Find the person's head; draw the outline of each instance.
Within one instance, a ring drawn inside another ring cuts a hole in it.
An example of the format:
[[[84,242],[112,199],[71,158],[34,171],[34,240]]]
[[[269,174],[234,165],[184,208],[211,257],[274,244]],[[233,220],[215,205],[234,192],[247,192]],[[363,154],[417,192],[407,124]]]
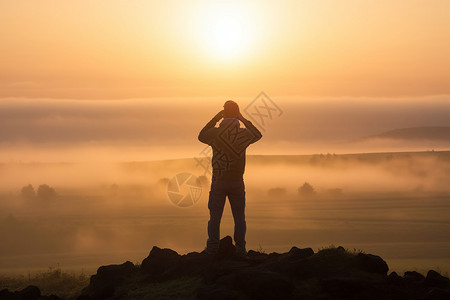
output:
[[[225,102],[224,107],[223,118],[238,118],[239,114],[239,107],[237,103],[231,100],[229,100]]]

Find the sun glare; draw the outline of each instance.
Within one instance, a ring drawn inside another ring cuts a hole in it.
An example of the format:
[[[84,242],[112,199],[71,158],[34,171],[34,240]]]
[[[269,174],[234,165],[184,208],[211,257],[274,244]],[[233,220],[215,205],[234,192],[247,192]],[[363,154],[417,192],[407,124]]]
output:
[[[210,46],[211,50],[224,57],[229,56],[234,56],[239,53],[244,42],[243,37],[242,27],[239,21],[231,17],[227,18],[226,17],[216,21],[215,24],[211,24],[211,29]]]
[[[256,24],[252,24],[251,15],[247,8],[237,2],[223,2],[219,3],[213,3],[208,6],[203,7],[200,19],[197,38],[201,48],[211,56],[217,59],[235,59],[242,55],[249,50],[253,38],[251,34],[252,28]]]

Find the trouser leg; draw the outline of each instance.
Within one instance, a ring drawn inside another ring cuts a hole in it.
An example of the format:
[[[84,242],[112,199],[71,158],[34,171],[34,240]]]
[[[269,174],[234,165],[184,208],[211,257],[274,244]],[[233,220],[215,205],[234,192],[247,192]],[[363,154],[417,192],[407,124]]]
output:
[[[242,183],[238,183],[233,188],[228,195],[233,216],[235,225],[234,230],[234,239],[236,246],[237,252],[246,252],[246,243],[245,239],[246,231],[245,208],[245,187],[243,181]]]
[[[210,219],[208,223],[208,230],[207,251],[213,253],[217,251],[219,247],[220,235],[220,224],[225,204],[226,194],[212,183],[211,188],[209,195],[208,207],[210,212]]]

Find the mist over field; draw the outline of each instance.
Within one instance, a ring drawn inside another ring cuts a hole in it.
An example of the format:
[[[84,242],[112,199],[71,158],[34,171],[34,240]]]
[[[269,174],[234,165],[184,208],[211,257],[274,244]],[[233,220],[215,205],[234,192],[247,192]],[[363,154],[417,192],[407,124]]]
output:
[[[198,131],[222,108],[224,98],[198,99],[160,99],[82,101],[42,99],[5,99],[0,102],[0,241],[0,272],[21,272],[58,265],[71,269],[93,270],[102,264],[117,263],[127,260],[141,261],[154,245],[175,249],[181,253],[203,250],[207,236],[206,227],[208,219],[207,198],[210,180],[208,147],[197,140]],[[441,150],[449,150],[450,104],[446,96],[416,98],[273,98],[269,104],[280,109],[264,119],[255,113],[255,107],[264,112],[264,106],[250,97],[239,100],[242,112],[264,132],[262,140],[249,148],[245,177],[247,200],[248,248],[269,251],[287,251],[293,245],[319,248],[334,244],[375,253],[387,259],[393,269],[402,270],[411,264],[421,269],[436,268],[448,272],[450,268],[450,245],[448,240],[450,197],[450,153]],[[188,172],[201,180],[201,197],[195,205],[181,208],[171,203],[168,192],[168,181],[178,174]],[[222,224],[221,236],[233,234],[233,220],[227,203]]]
[[[208,219],[207,198],[210,176],[197,162],[206,162],[206,157],[145,162],[100,163],[3,163],[0,168],[2,183],[0,198],[0,272],[22,272],[56,265],[69,269],[92,271],[101,264],[119,263],[125,260],[142,261],[153,245],[175,249],[180,253],[203,250],[207,239],[206,226]],[[247,197],[247,235],[248,249],[262,249],[267,252],[289,250],[291,246],[312,247],[316,249],[334,244],[378,254],[385,258],[394,270],[403,270],[413,265],[417,269],[437,268],[448,273],[450,243],[447,236],[450,224],[450,189],[448,185],[450,170],[450,152],[430,151],[411,153],[285,155],[253,155],[248,157],[245,177]],[[177,207],[168,196],[168,181],[176,175],[187,171],[200,179],[202,191],[199,201],[190,207]],[[233,235],[233,224],[229,204],[226,204],[220,235]]]
[[[56,265],[75,270],[93,270],[102,264],[119,263],[125,260],[141,261],[154,245],[175,249],[181,253],[203,250],[207,236],[206,229],[208,218],[207,199],[210,177],[208,147],[197,140],[198,132],[222,106],[223,99],[171,99],[94,101],[7,99],[0,102],[0,178],[0,271],[6,273],[27,271]],[[449,272],[450,187],[450,153],[443,151],[450,147],[448,136],[450,104],[446,96],[413,99],[392,98],[380,99],[301,99],[287,98],[271,99],[281,110],[264,120],[253,114],[256,104],[251,97],[240,100],[241,109],[263,131],[263,139],[249,148],[245,177],[247,198],[248,249],[262,249],[266,251],[287,251],[293,245],[319,248],[334,244],[382,255],[397,271],[412,265],[422,269],[433,268]],[[168,193],[168,181],[178,174],[188,172],[201,180],[201,197],[194,206],[179,208],[171,202]],[[233,221],[228,203],[222,221],[222,236],[233,234]]]

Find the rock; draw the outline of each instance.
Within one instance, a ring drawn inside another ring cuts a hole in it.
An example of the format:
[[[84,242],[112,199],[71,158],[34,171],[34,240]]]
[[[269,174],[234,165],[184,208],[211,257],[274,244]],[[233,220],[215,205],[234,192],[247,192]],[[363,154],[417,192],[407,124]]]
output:
[[[87,295],[81,295],[77,297],[76,300],[94,300],[93,298]]]
[[[59,297],[54,295],[45,296],[41,296],[41,292],[39,288],[35,286],[30,285],[20,291],[12,292],[6,289],[0,291],[0,300],[61,300],[63,299]]]
[[[41,295],[40,289],[38,287],[31,285],[29,286],[28,286],[22,290],[16,293],[14,299],[29,300],[33,300],[38,299]]]
[[[134,295],[138,298],[160,298],[169,299],[178,296],[180,291],[188,292],[183,297],[195,296],[199,299],[229,300],[240,299],[308,299],[312,300],[339,299],[375,300],[382,299],[433,300],[450,299],[450,280],[430,269],[426,277],[416,272],[406,272],[403,278],[394,271],[387,276],[388,266],[381,257],[369,254],[355,254],[347,252],[343,247],[322,249],[316,253],[310,248],[293,247],[287,252],[266,254],[250,250],[245,258],[237,257],[231,237],[227,236],[220,241],[218,255],[194,252],[182,256],[170,249],[162,249],[155,246],[143,261],[141,267],[137,268],[130,261],[120,265],[101,266],[91,278],[89,285],[76,300],[117,299]],[[20,292],[0,291],[0,300],[29,299],[50,300],[61,300],[56,296],[40,296],[39,288],[30,286]],[[189,289],[185,289],[185,284],[189,284]]]
[[[434,287],[439,287],[444,288],[448,286],[449,284],[449,278],[445,277],[441,275],[435,271],[434,270],[429,270],[425,279],[425,283],[427,286]]]
[[[148,257],[143,260],[141,267],[141,269],[147,273],[155,276],[160,275],[169,270],[174,268],[179,262],[181,257],[176,251],[169,249],[162,249],[156,246],[154,246],[151,251]]]
[[[217,251],[216,258],[219,259],[224,259],[232,257],[235,253],[236,251],[235,247],[232,242],[232,238],[230,236],[226,236],[220,240],[218,252]]]
[[[209,285],[211,286],[206,286],[201,288],[198,292],[197,297],[197,299],[202,300],[234,300],[238,299],[237,295],[227,287],[218,285]]]
[[[371,273],[375,273],[380,274],[387,275],[389,268],[387,264],[381,257],[374,255],[370,254],[358,253],[357,258],[359,265],[360,268],[364,271]]]
[[[247,257],[252,260],[258,260],[262,261],[266,260],[269,256],[268,254],[252,250],[249,250],[247,254]]]
[[[195,275],[200,273],[204,271],[212,261],[213,257],[212,257],[206,253],[191,252],[181,257],[176,269],[176,272],[182,275]]]
[[[426,300],[446,300],[450,299],[450,291],[448,290],[443,289],[439,288],[433,288],[433,289],[429,291],[423,299]]]
[[[14,293],[10,291],[7,289],[2,289],[4,290],[0,290],[0,300],[6,300],[11,298]]]
[[[288,259],[291,260],[303,259],[311,256],[315,254],[314,253],[313,249],[309,248],[305,248],[301,249],[294,246],[295,247],[292,247],[288,253]]]
[[[266,260],[262,265],[265,269],[279,273],[284,274],[291,276],[297,277],[300,275],[304,275],[305,269],[309,267],[304,262],[305,259],[314,255],[314,251],[310,248],[306,248],[302,249],[296,247],[292,247],[289,252],[280,255],[276,255],[270,254]]]
[[[97,270],[97,274],[92,276],[91,275],[90,284],[82,293],[82,296],[89,296],[95,299],[105,299],[109,298],[113,296],[116,288],[123,282],[125,278],[129,277],[136,269],[133,263],[128,261],[120,265],[114,265],[102,266]]]
[[[335,278],[327,278],[320,281],[322,288],[328,293],[334,297],[339,298],[341,297],[349,299],[359,299],[359,297],[355,297],[363,291],[369,288],[370,284],[367,280],[359,279],[361,278],[341,277]]]
[[[284,299],[291,295],[295,287],[293,283],[286,277],[276,272],[255,270],[243,270],[235,274],[234,281],[234,288],[245,293],[252,299]]]
[[[38,299],[41,300],[63,300],[63,299],[55,295],[52,294],[48,296],[42,296]]]
[[[391,272],[388,277],[389,278],[387,278],[390,283],[395,284],[401,283],[400,282],[404,279],[395,272]]]
[[[404,274],[403,278],[409,282],[421,283],[422,282],[425,280],[425,277],[421,274],[415,271],[406,271]]]
[[[345,248],[341,246],[339,246],[335,249],[343,253],[346,252]]]
[[[249,261],[233,260],[226,260],[224,261],[216,261],[208,265],[206,269],[204,270],[203,275],[204,280],[207,284],[211,284],[216,282],[220,278],[232,274],[249,267]]]

